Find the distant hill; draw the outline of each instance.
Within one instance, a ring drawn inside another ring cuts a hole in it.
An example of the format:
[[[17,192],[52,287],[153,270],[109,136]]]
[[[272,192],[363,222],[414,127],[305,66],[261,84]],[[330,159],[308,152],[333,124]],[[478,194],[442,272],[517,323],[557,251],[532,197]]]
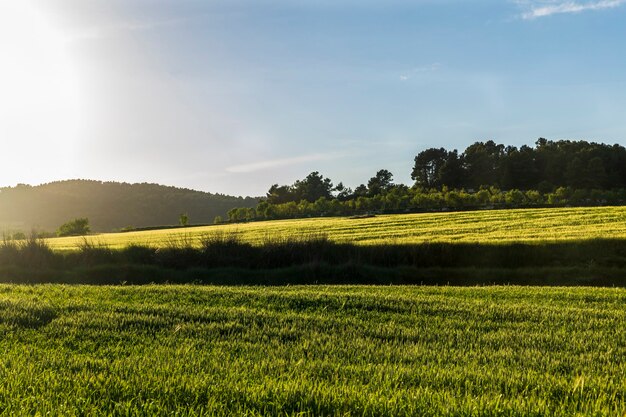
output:
[[[135,184],[86,180],[66,180],[35,186],[21,184],[14,187],[0,188],[0,227],[4,230],[20,230],[28,233],[32,228],[43,231],[53,231],[66,221],[78,217],[88,217],[93,231],[104,232],[129,226],[138,227],[146,227],[158,225],[177,225],[180,213],[188,213],[190,223],[212,223],[216,215],[220,215],[226,218],[226,212],[235,207],[253,207],[258,203],[258,199],[248,197],[244,198],[147,183]]]

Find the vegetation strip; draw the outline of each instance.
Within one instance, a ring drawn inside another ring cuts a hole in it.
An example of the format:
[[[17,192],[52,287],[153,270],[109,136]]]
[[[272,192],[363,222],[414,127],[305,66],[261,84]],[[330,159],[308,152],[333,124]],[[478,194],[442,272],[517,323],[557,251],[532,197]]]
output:
[[[98,284],[198,283],[227,285],[342,284],[446,284],[463,285],[490,284],[626,286],[626,207],[603,207],[493,211],[381,216],[362,218],[331,218],[265,222],[119,234],[108,234],[76,238],[5,240],[0,246],[0,283],[75,283]]]
[[[204,236],[197,245],[175,241],[162,248],[134,245],[121,249],[112,249],[104,245],[95,245],[85,241],[76,251],[54,252],[44,240],[4,241],[0,246],[0,282],[39,283],[45,282],[101,284],[191,283],[239,285],[244,284],[266,284],[273,285],[326,283],[331,284],[443,284],[470,285],[481,284],[600,285],[626,286],[626,240],[603,240],[567,241],[539,244],[510,243],[495,245],[471,243],[446,243],[359,245],[333,242],[324,235],[313,235],[273,240],[259,246],[239,240],[239,235],[214,234]]]

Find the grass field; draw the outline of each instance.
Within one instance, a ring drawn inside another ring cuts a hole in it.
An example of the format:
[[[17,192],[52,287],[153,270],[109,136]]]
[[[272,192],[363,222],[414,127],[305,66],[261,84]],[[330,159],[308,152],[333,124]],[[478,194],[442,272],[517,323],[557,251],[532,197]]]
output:
[[[235,287],[151,286],[144,287],[40,286],[4,286],[0,286],[0,415],[99,415],[386,416],[618,416],[626,412],[626,291],[615,289],[491,287],[480,288],[420,287]]]
[[[545,242],[580,240],[598,238],[626,238],[626,207],[595,207],[591,208],[559,208],[503,210],[393,215],[383,215],[365,219],[327,218],[289,220],[150,231],[103,234],[88,238],[93,242],[101,243],[113,248],[120,248],[133,244],[156,246],[165,246],[175,241],[196,242],[198,238],[208,233],[239,233],[242,240],[260,245],[264,240],[287,236],[325,233],[334,242],[364,244],[415,244],[427,242],[476,243]],[[50,238],[49,243],[55,250],[74,250],[85,238]]]

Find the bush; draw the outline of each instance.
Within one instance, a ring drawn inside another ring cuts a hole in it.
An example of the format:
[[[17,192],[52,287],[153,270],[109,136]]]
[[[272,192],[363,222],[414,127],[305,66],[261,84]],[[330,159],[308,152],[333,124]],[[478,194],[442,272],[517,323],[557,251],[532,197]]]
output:
[[[87,218],[77,218],[73,220],[66,223],[59,227],[56,233],[58,237],[69,236],[80,236],[87,235],[90,231],[89,222]]]

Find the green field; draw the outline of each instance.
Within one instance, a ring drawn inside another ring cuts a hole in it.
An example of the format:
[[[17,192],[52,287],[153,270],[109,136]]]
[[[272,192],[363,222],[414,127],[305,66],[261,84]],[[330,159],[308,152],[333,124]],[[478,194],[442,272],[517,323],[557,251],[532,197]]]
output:
[[[492,287],[480,288],[420,287],[204,287],[180,286],[109,287],[41,285],[34,286],[0,286],[0,415],[131,415],[416,416],[533,416],[556,415],[617,416],[626,411],[626,291],[614,289]]]
[[[362,244],[410,244],[430,242],[475,243],[546,242],[579,240],[598,238],[626,238],[626,207],[595,207],[591,208],[560,208],[474,211],[466,212],[384,215],[363,219],[333,218],[321,218],[245,223],[241,224],[136,232],[103,234],[88,238],[93,242],[105,244],[112,248],[121,248],[131,244],[162,246],[178,241],[197,243],[197,239],[208,233],[238,233],[243,241],[260,244],[265,240],[297,235],[326,234],[332,241]],[[74,250],[85,238],[51,238],[48,243],[57,250]]]

